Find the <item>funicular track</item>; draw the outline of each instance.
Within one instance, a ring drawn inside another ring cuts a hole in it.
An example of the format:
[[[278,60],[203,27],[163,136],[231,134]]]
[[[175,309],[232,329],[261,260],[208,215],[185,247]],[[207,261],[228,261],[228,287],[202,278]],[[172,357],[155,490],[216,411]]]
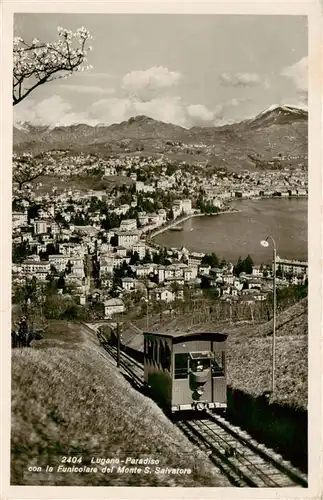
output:
[[[135,386],[139,389],[144,389],[144,376],[143,365],[138,362],[132,358],[124,352],[120,352],[120,368],[124,371],[127,376],[131,378]],[[101,345],[117,363],[117,349],[113,346],[105,342]]]
[[[245,432],[239,428],[234,426],[224,418],[206,411],[204,418],[198,419],[183,420],[176,423],[182,430],[195,444],[208,453],[209,457],[225,474],[236,486],[262,487],[288,487],[307,486],[307,477],[299,471],[272,450],[256,442]]]
[[[242,487],[276,488],[281,487],[307,487],[307,477],[279,455],[272,450],[254,440],[251,436],[240,428],[233,425],[223,416],[207,411],[186,419],[175,419],[174,423],[190,440],[207,454],[209,458],[235,486]],[[124,372],[125,376],[131,378],[133,385],[141,391],[145,388],[143,377],[143,365],[122,351],[120,355],[120,369]],[[113,359],[117,362],[117,348],[103,341],[102,346]]]

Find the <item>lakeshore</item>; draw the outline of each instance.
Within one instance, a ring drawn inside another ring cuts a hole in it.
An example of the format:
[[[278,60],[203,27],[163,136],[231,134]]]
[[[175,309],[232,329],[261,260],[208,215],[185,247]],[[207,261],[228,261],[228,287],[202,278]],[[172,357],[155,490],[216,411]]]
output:
[[[221,212],[215,215],[226,213],[226,217],[206,217],[202,214],[195,214],[173,222],[172,224],[159,229],[151,235],[151,242],[153,246],[164,246],[172,248],[179,248],[184,247],[193,252],[210,253],[215,252],[218,256],[235,261],[241,256],[251,255],[255,262],[261,263],[270,262],[272,253],[260,246],[260,241],[271,234],[276,238],[278,256],[289,258],[294,258],[307,261],[307,198],[263,198],[259,200],[235,200],[232,204],[232,210]],[[170,231],[169,228],[179,224],[183,224],[183,231],[178,232]]]
[[[190,214],[182,218],[179,218],[173,221],[168,224],[158,228],[150,234],[150,239],[154,238],[160,234],[173,228],[193,218],[198,217],[211,217],[218,216],[224,214],[228,214],[237,213],[241,211],[241,210],[236,209],[238,210],[227,210],[215,213],[206,214],[202,213],[196,213]]]

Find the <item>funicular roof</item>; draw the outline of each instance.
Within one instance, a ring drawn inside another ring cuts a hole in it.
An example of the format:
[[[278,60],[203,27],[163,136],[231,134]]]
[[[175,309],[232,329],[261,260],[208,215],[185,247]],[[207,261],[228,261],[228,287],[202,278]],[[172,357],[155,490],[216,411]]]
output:
[[[228,334],[224,332],[200,331],[193,330],[189,331],[170,330],[168,331],[148,332],[144,332],[144,335],[147,335],[157,337],[167,337],[172,338],[173,343],[175,343],[186,340],[188,341],[201,340],[206,340],[218,342],[222,342],[226,340]]]

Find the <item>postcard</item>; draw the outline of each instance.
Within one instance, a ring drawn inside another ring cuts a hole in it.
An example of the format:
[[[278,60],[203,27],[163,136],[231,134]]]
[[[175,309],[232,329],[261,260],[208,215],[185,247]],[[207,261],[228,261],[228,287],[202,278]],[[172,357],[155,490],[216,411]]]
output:
[[[321,434],[322,192],[322,23],[321,9],[317,2],[206,2],[16,2],[3,1],[1,123],[2,161],[1,260],[2,400],[2,497],[6,499],[67,498],[318,498],[322,495]]]

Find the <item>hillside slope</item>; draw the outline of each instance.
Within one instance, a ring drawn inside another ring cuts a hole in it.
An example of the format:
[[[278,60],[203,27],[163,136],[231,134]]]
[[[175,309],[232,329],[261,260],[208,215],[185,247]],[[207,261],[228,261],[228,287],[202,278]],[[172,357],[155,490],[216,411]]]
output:
[[[25,124],[20,128],[14,127],[13,134],[14,149],[17,153],[27,150],[38,152],[54,149],[68,149],[76,151],[108,153],[114,151],[120,151],[120,142],[125,141],[129,150],[135,152],[138,148],[152,153],[167,150],[166,141],[177,141],[184,144],[202,144],[213,148],[211,162],[220,162],[221,167],[226,166],[230,167],[241,163],[246,169],[250,164],[247,154],[255,154],[269,159],[278,154],[302,156],[307,156],[307,131],[308,119],[306,111],[286,106],[274,106],[251,119],[229,125],[218,127],[194,127],[187,129],[168,123],[160,122],[146,116],[138,116],[121,123],[108,126],[103,125],[91,126],[84,124],[78,124],[65,127],[50,128]]]

